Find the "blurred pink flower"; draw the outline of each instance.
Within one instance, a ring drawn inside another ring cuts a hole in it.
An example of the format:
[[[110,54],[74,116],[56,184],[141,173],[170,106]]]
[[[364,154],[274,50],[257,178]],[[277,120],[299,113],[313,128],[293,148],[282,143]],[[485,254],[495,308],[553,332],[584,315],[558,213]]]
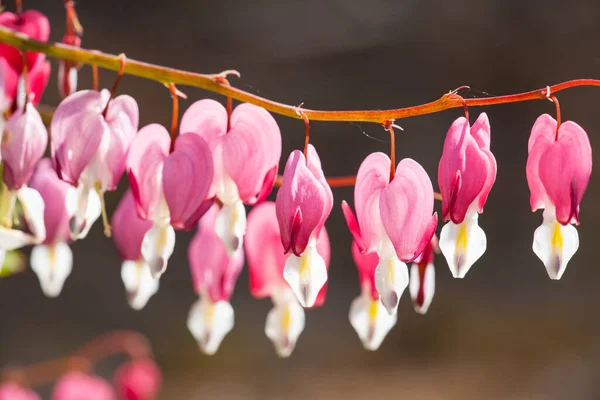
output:
[[[116,400],[115,392],[109,382],[102,378],[96,376],[92,376],[79,372],[69,372],[61,377],[56,383],[52,392],[51,399],[56,400]]]
[[[0,400],[41,400],[41,397],[34,391],[20,386],[15,383],[8,382],[0,385]]]
[[[123,364],[117,369],[113,380],[116,390],[121,400],[154,400],[157,396],[160,390],[162,382],[162,377],[160,369],[154,360],[146,358],[132,360]]]

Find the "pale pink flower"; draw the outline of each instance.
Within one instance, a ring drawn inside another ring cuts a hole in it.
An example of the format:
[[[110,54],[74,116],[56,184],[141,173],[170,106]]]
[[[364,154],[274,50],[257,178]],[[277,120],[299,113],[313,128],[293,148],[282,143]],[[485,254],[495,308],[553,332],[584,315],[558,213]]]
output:
[[[129,305],[136,310],[142,309],[151,297],[159,290],[159,279],[152,276],[150,268],[144,259],[141,250],[144,236],[153,225],[151,221],[143,219],[138,215],[132,191],[127,191],[121,200],[112,216],[111,223],[113,230],[113,238],[122,260],[121,275],[127,294]]]
[[[294,349],[299,336],[304,329],[305,321],[305,315],[303,310],[290,286],[284,277],[284,270],[287,260],[291,255],[285,254],[281,240],[279,226],[276,215],[276,205],[272,202],[263,202],[252,209],[249,213],[246,240],[244,245],[249,269],[250,291],[253,296],[257,298],[270,297],[274,305],[267,317],[265,328],[265,333],[274,344],[278,355],[282,357],[288,357]],[[329,265],[330,251],[329,240],[325,227],[320,232],[316,245],[325,262],[327,269]],[[323,285],[313,306],[321,306],[325,300],[327,285]]]
[[[320,160],[314,146],[308,145],[307,159],[302,152],[297,150],[290,154],[284,172],[282,185],[277,194],[276,201],[276,212],[280,230],[281,241],[285,252],[293,252],[287,260],[284,270],[284,276],[304,308],[313,306],[320,291],[327,281],[327,268],[323,255],[319,253],[317,246],[317,240],[331,211],[333,204],[333,195],[323,173]]]
[[[138,213],[142,218],[152,221],[154,225],[145,234],[142,244],[142,255],[150,267],[153,276],[158,277],[165,271],[168,260],[173,251],[175,242],[175,229],[191,229],[214,201],[207,196],[213,177],[213,162],[210,150],[204,139],[198,135],[191,133],[179,135],[176,140],[173,152],[169,153],[171,139],[169,133],[162,125],[151,124],[142,128],[132,143],[127,159],[127,169],[131,188]]]
[[[359,169],[355,187],[355,204],[357,215],[356,218],[347,203],[343,201],[342,206],[349,228],[360,251],[366,253],[376,252],[379,257],[379,263],[375,272],[375,284],[383,304],[390,314],[395,314],[400,297],[409,283],[408,269],[405,263],[413,261],[420,257],[434,234],[437,224],[437,214],[433,214],[433,188],[427,173],[418,163],[411,159],[404,159],[397,166],[394,179],[390,182],[390,158],[382,153],[373,153],[364,160]]]
[[[471,267],[484,253],[487,245],[486,235],[478,224],[478,215],[482,212],[489,193],[495,181],[497,169],[496,161],[490,150],[490,125],[486,114],[482,113],[472,127],[463,116],[455,120],[448,132],[445,140],[443,153],[438,166],[438,182],[442,196],[442,218],[448,222],[441,231],[439,245],[455,278],[463,278]]]
[[[102,378],[85,374],[80,372],[69,372],[61,377],[54,386],[51,397],[52,400],[116,400],[116,396],[112,387],[109,382]]]
[[[216,196],[223,205],[217,218],[217,232],[223,241],[230,256],[242,246],[246,227],[246,215],[244,204],[253,205],[265,199],[272,190],[276,177],[281,154],[281,135],[276,121],[265,109],[248,103],[241,104],[234,109],[231,115],[229,127],[226,109],[217,101],[205,99],[194,103],[186,111],[181,119],[180,130],[181,134],[192,132],[202,136],[210,146],[214,163],[214,175],[209,196]]]
[[[543,114],[536,121],[532,129],[528,145],[529,153],[526,172],[531,195],[531,210],[543,209],[543,224],[535,230],[533,245],[534,252],[543,262],[551,279],[560,279],[566,268],[567,264],[578,248],[579,238],[575,225],[579,225],[579,207],[590,178],[592,167],[592,151],[587,134],[582,127],[570,120],[561,124],[557,132],[557,122],[549,114]]]
[[[34,391],[20,386],[15,383],[8,382],[0,385],[0,400],[41,400],[41,397]]]

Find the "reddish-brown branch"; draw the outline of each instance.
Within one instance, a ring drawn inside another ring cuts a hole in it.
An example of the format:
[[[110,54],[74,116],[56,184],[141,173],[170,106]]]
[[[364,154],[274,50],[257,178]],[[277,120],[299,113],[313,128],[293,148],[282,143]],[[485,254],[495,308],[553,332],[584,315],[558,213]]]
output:
[[[125,71],[127,60],[125,54],[120,54],[118,57],[120,64],[120,68],[114,82],[110,92],[110,96],[108,101],[103,112],[103,116],[106,117],[108,110],[110,102],[114,97],[119,84]]]
[[[552,95],[548,98],[555,104],[556,110],[556,119],[557,123],[556,130],[555,138],[556,142],[558,140],[559,130],[561,123],[561,114],[560,105],[558,99],[553,95]]]
[[[394,179],[395,175],[395,170],[396,166],[395,159],[395,134],[393,128],[393,121],[386,121],[383,125],[386,130],[388,130],[390,137],[390,169],[389,180],[390,182]]]
[[[301,109],[310,120],[366,122],[383,123],[388,120],[395,120],[438,112],[464,106],[473,107],[545,99],[547,88],[522,93],[482,98],[465,99],[464,103],[456,97],[455,92],[451,92],[429,103],[397,109],[381,110],[324,111],[320,110]],[[171,83],[197,87],[227,96],[242,102],[248,102],[264,108],[274,113],[298,119],[303,118],[297,114],[298,107],[284,104],[261,97],[223,83],[214,78],[224,74],[200,74],[132,60],[128,60],[123,73],[150,79],[165,84]],[[44,53],[49,56],[73,61],[118,71],[122,66],[119,56],[82,49],[62,44],[53,44],[37,41],[5,28],[0,28],[0,42],[13,46],[19,49]],[[552,93],[579,86],[600,86],[600,79],[577,79],[560,83],[549,87]]]
[[[52,381],[69,371],[75,370],[91,372],[95,363],[104,358],[121,353],[125,353],[132,359],[152,356],[152,351],[147,339],[139,332],[123,330],[111,332],[93,339],[72,353],[66,356],[38,363],[22,368],[8,368],[0,372],[0,377],[5,381],[14,381],[27,386],[38,386]]]
[[[99,87],[99,83],[98,68],[96,65],[92,65],[92,78],[93,82],[92,87],[93,90],[98,91]]]

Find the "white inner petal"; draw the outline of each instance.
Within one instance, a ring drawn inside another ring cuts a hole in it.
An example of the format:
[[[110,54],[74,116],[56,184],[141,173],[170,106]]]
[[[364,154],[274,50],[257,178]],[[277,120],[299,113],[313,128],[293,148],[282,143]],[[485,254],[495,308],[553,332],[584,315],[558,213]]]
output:
[[[73,259],[72,251],[67,243],[63,242],[59,242],[51,245],[37,245],[32,249],[30,262],[32,269],[38,277],[42,290],[47,297],[57,297],[62,290],[65,281],[72,271]]]
[[[70,235],[73,240],[82,239],[86,237],[95,221],[101,216],[101,200],[95,188],[80,184],[77,189],[70,187],[67,192],[65,198],[66,210],[70,217],[69,222]]]
[[[377,350],[388,333],[397,321],[397,314],[390,315],[379,300],[373,300],[366,292],[354,299],[350,307],[349,318],[351,324],[357,333],[365,349],[373,351]]]
[[[233,205],[240,200],[239,193],[237,186],[235,183],[227,173],[227,172],[223,170],[222,177],[217,184],[216,191],[217,196],[223,204],[228,205]]]
[[[286,303],[274,303],[274,307],[269,312],[266,320],[265,331],[266,336],[273,342],[277,353],[280,357],[289,357],[293,351],[297,342],[299,336],[303,331],[305,324],[305,314],[303,308],[294,297],[292,302]]]
[[[174,250],[175,240],[175,232],[171,225],[162,223],[156,223],[146,233],[143,238],[141,250],[142,255],[149,267],[151,273],[154,278],[158,278],[163,274],[166,269],[168,261]]]
[[[215,232],[220,237],[224,244],[227,251],[228,256],[232,257],[234,253],[241,249],[243,244],[243,240],[246,230],[246,213],[243,202],[241,200],[237,200],[232,206],[224,203],[222,208],[217,213],[215,224]]]
[[[541,226],[537,228],[534,234],[533,247],[534,252],[544,264],[550,278],[557,280],[561,278],[570,260],[579,247],[579,240],[578,233],[575,227],[569,224],[565,226],[561,225],[556,219],[554,215],[554,210],[545,209],[543,215],[543,222]]]
[[[485,233],[478,225],[478,213],[475,211],[469,211],[463,222],[457,225],[450,221],[442,228],[439,240],[439,246],[446,259],[448,265],[452,273],[455,278],[463,278],[472,266],[485,252],[487,245],[487,241]]]
[[[127,294],[129,305],[136,310],[141,310],[147,303],[150,298],[158,291],[159,285],[159,279],[153,278],[147,263],[142,259],[136,261],[126,260],[122,263],[121,275]]]
[[[312,307],[321,289],[327,281],[327,268],[324,260],[318,252],[316,246],[316,240],[312,237],[303,254],[299,257],[292,254],[287,257],[283,273],[284,278],[288,283],[303,307]]]
[[[409,282],[408,266],[399,260],[389,239],[384,241],[378,250],[378,254],[380,258],[375,271],[375,285],[380,297],[381,302],[391,316],[395,314],[401,297]]]
[[[216,353],[224,337],[230,332],[234,325],[234,311],[230,304],[226,301],[221,300],[213,303],[207,296],[202,296],[192,307],[188,316],[187,325],[188,328],[198,343],[201,350],[205,353],[209,355]]]
[[[425,268],[424,278],[422,282],[419,273],[419,264],[413,263],[411,266],[409,287],[414,307],[416,312],[422,314],[426,313],[433,299],[435,290],[435,268],[433,264],[428,264]]]
[[[46,237],[46,232],[44,220],[44,200],[37,190],[24,186],[15,193],[21,205],[23,212],[23,217],[27,224],[28,230],[30,231],[33,238],[33,243],[40,243],[44,241]]]

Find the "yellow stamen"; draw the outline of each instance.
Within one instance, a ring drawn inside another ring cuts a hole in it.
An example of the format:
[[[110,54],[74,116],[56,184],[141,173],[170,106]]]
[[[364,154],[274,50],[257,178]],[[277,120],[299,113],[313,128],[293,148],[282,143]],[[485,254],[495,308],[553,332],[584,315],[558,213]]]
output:
[[[387,278],[388,283],[393,284],[394,280],[395,282],[394,263],[392,259],[391,259],[388,261]]]
[[[104,227],[104,233],[106,237],[111,237],[112,231],[108,218],[104,199],[102,190],[101,189],[100,184],[98,181],[95,186],[96,191],[100,199],[101,207],[102,219]]]
[[[207,326],[213,325],[212,324],[212,322],[214,318],[214,313],[215,313],[214,309],[215,307],[213,302],[211,301],[209,301],[205,316],[205,321]]]
[[[301,263],[299,272],[300,276],[300,281],[303,282],[308,282],[310,279],[310,264],[308,260],[307,254],[307,250],[302,254],[301,259]]]
[[[556,250],[562,250],[563,246],[563,239],[559,223],[555,221],[553,231],[551,239],[552,248]]]
[[[12,228],[13,222],[13,214],[16,200],[16,196],[14,192],[9,189],[7,185],[2,182],[1,188],[0,203],[0,222],[4,227],[8,228]]]
[[[286,336],[291,324],[291,316],[290,307],[286,305],[283,312],[281,320],[281,329],[282,331]]]
[[[466,250],[467,246],[468,239],[467,234],[466,224],[464,222],[460,224],[459,232],[456,239],[456,251],[459,252],[463,252]]]
[[[230,223],[230,229],[233,231],[235,227],[235,225],[239,217],[237,207],[233,206],[233,210],[232,217]]]
[[[372,326],[376,320],[378,312],[378,306],[379,300],[371,300],[370,303],[368,316],[369,314],[369,322]]]

